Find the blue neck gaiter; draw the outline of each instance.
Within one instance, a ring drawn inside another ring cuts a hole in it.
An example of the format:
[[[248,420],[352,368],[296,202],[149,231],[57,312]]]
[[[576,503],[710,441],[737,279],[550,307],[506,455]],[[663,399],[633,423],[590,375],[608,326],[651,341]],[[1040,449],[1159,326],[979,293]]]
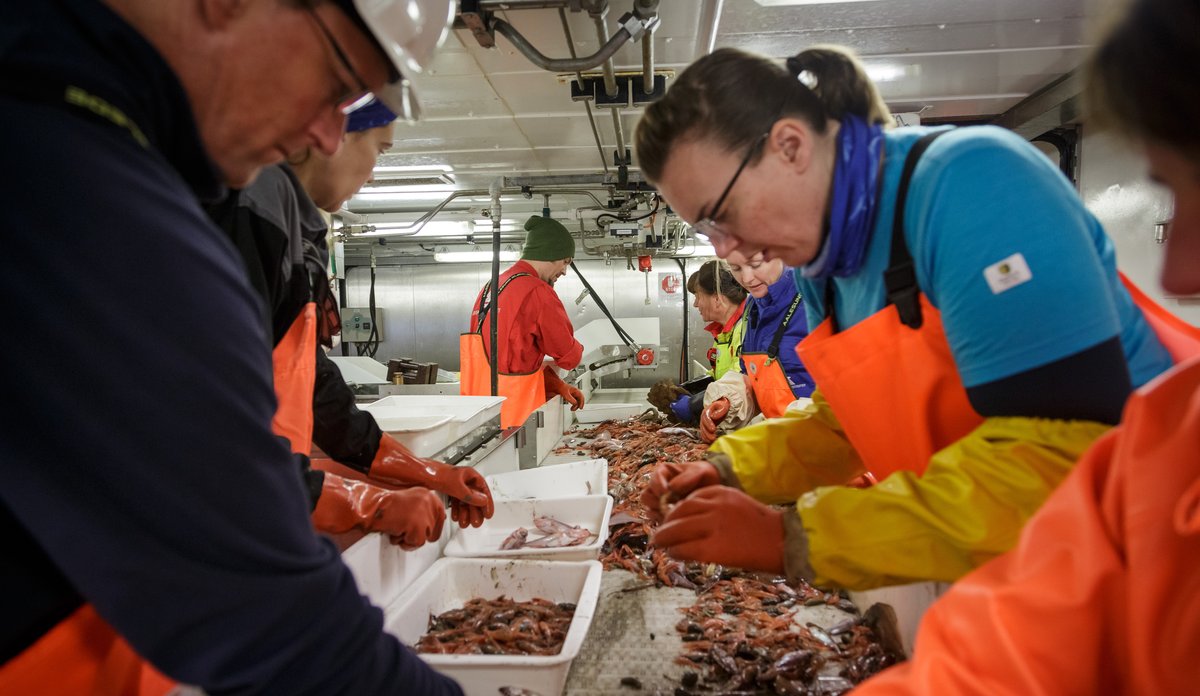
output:
[[[884,142],[882,126],[867,124],[857,116],[848,113],[841,121],[836,146],[837,147],[828,225],[823,243],[816,258],[799,269],[804,278],[846,277],[854,275],[862,266],[875,215],[877,179],[881,152]]]

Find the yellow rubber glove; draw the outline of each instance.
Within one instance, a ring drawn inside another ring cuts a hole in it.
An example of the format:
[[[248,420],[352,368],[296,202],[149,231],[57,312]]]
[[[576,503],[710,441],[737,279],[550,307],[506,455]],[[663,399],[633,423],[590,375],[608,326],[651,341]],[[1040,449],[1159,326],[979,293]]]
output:
[[[817,390],[813,395],[813,403],[799,411],[787,411],[783,417],[772,419],[722,435],[708,452],[727,455],[736,485],[761,502],[772,504],[785,504],[794,502],[803,494],[819,486],[841,485],[864,473],[862,462],[844,434],[829,405]]]
[[[815,572],[814,584],[860,589],[930,580],[951,581],[1014,546],[1024,524],[1073,467],[1082,453],[1110,427],[1095,422],[1018,418],[990,418],[960,441],[934,454],[924,476],[901,471],[868,488],[822,487],[799,499],[795,505],[808,538],[809,561]]]

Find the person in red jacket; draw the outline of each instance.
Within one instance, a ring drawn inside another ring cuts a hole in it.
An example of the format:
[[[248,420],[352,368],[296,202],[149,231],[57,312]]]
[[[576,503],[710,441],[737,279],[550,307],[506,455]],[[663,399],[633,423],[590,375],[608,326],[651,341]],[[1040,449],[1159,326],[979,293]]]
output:
[[[584,398],[580,390],[565,383],[554,369],[570,370],[579,365],[584,347],[574,338],[574,329],[553,286],[572,263],[575,244],[570,232],[560,223],[550,218],[533,216],[524,225],[527,235],[520,260],[499,276],[498,301],[498,395],[506,397],[501,412],[501,427],[521,426],[531,413],[557,393],[576,411],[583,406]],[[490,299],[490,282],[478,295],[471,316],[471,331],[462,335],[460,341],[461,375],[460,393],[464,395],[490,395],[490,318],[487,304]],[[554,365],[544,364],[548,356]]]
[[[1200,653],[1200,434],[1200,360],[1182,362],[1135,392],[1126,404],[1120,425],[1099,439],[1025,527],[1016,548],[965,576],[928,610],[918,631],[913,659],[875,676],[855,690],[854,694],[1196,694],[1197,658]],[[1200,118],[1200,97],[1193,72],[1200,59],[1200,6],[1193,0],[1137,0],[1092,58],[1086,93],[1092,103],[1092,122],[1108,121],[1145,150],[1151,178],[1171,190],[1175,204],[1161,280],[1171,295],[1200,293],[1200,135],[1194,126]],[[1197,330],[1162,311],[1148,318],[1182,337]],[[1164,341],[1174,355],[1173,340]]]

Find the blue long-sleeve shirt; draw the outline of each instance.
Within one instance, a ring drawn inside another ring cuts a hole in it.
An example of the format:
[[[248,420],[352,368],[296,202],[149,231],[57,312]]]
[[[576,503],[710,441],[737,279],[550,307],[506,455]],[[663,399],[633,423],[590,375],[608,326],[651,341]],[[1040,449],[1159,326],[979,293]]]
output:
[[[271,382],[270,342],[261,325],[258,301],[231,244],[202,212],[197,197],[219,192],[213,169],[200,142],[188,100],[176,77],[152,46],[115,14],[94,0],[0,4],[0,169],[20,175],[0,192],[7,225],[0,293],[22,330],[9,341],[0,387],[8,407],[0,425],[0,533],[7,550],[0,586],[0,662],[9,660],[86,601],[138,651],[170,677],[218,694],[461,694],[459,689],[382,631],[382,614],[362,597],[333,545],[313,532],[299,469],[284,442],[269,430],[276,404]],[[68,86],[76,89],[79,107],[63,103]]]
[[[792,269],[786,267],[780,277],[768,287],[768,294],[762,298],[751,297],[747,312],[746,325],[741,352],[757,352],[766,353],[792,302],[798,293]],[[780,342],[778,358],[796,398],[810,396],[814,389],[814,381],[795,352],[796,345],[808,335],[808,329],[803,300],[793,313]],[[746,374],[744,362],[741,371]]]

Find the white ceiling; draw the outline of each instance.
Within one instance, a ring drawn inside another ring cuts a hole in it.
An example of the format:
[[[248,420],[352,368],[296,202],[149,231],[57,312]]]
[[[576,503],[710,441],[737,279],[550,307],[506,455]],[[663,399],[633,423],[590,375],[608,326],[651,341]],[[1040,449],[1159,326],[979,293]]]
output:
[[[901,77],[877,83],[893,112],[921,112],[921,119],[973,120],[1002,114],[1030,95],[1076,68],[1083,60],[1094,7],[1085,0],[877,0],[794,7],[761,7],[752,0],[662,0],[659,8],[660,24],[653,36],[656,70],[676,74],[705,51],[699,43],[711,29],[702,19],[705,9],[721,6],[715,45],[737,47],[782,59],[816,43],[835,43],[853,47],[870,67],[901,72]],[[435,206],[453,189],[485,189],[495,177],[595,174],[611,167],[616,138],[609,110],[592,108],[605,155],[601,159],[583,103],[570,100],[570,75],[550,73],[537,68],[498,33],[494,49],[481,48],[468,29],[455,29],[419,85],[424,117],[418,125],[397,124],[394,147],[380,159],[380,166],[450,166],[457,184],[425,189],[386,204],[397,213],[368,215],[367,222],[406,219]],[[557,9],[512,9],[496,12],[549,58],[570,58]],[[586,12],[566,12],[578,55],[590,55],[600,46],[593,23]],[[641,46],[624,46],[614,58],[617,71],[641,72]],[[540,195],[530,201],[506,202],[506,219],[541,209]],[[607,21],[610,33],[617,30],[617,18],[632,9],[633,0],[611,0]],[[630,143],[641,109],[623,109],[621,119],[627,148]],[[347,206],[356,213],[379,207],[383,194],[357,197]],[[551,202],[556,211],[582,202],[558,196]],[[470,211],[437,219],[469,219],[479,215]],[[479,208],[486,204],[486,196],[461,202]]]

